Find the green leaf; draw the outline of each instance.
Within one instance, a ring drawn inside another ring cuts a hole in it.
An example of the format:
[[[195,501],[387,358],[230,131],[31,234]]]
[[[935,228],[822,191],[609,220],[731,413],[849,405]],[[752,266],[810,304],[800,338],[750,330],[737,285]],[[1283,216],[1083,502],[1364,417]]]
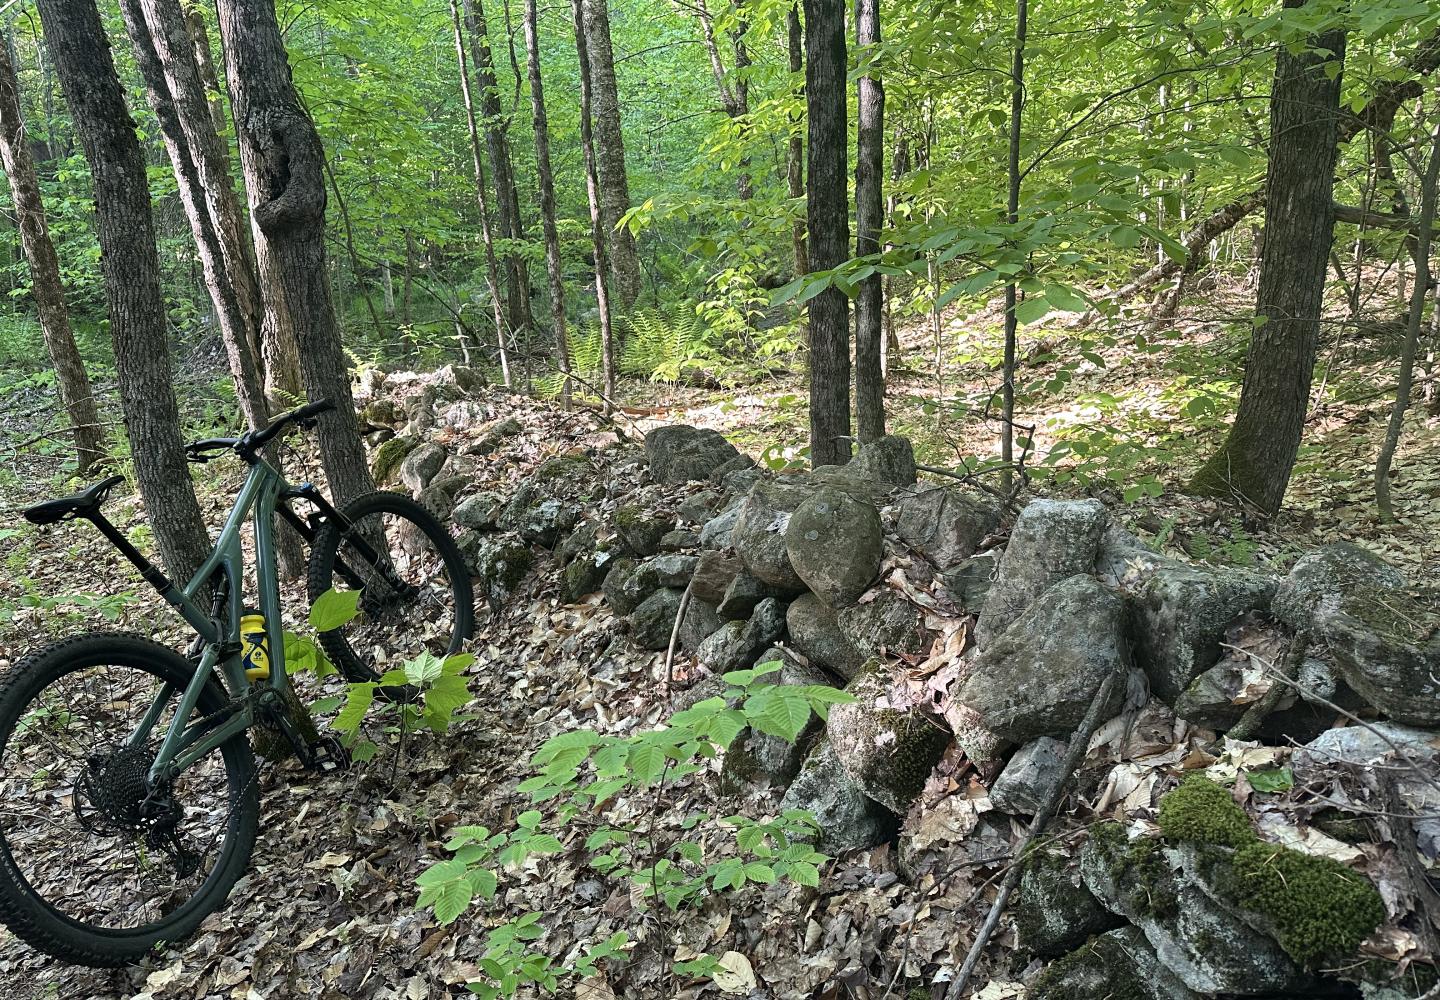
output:
[[[373,682],[362,682],[349,685],[344,707],[332,722],[332,727],[342,732],[352,732],[356,731],[374,700],[377,684]]]
[[[358,616],[358,602],[361,595],[361,591],[338,591],[332,588],[318,597],[312,607],[309,620],[312,627],[321,632],[329,632],[348,623]]]
[[[1022,324],[1028,325],[1037,321],[1046,315],[1050,310],[1050,304],[1044,296],[1028,298],[1016,305],[1015,314],[1017,321]]]
[[[744,704],[744,712],[752,727],[764,733],[779,737],[793,744],[811,715],[811,708],[804,692],[792,686],[774,686],[749,697]]]
[[[1294,779],[1292,770],[1288,767],[1281,767],[1247,772],[1247,779],[1254,790],[1263,793],[1275,793],[1287,791],[1294,786]]]
[[[425,652],[406,662],[403,668],[406,682],[419,687],[426,687],[443,675],[443,663],[432,654]]]
[[[452,923],[469,905],[473,896],[473,891],[469,882],[463,878],[447,883],[439,888],[433,902],[433,907],[436,919],[442,925]]]

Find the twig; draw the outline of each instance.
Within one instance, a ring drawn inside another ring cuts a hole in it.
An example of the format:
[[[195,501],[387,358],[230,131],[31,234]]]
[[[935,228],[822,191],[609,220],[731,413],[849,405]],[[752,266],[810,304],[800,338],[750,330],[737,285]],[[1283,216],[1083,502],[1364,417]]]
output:
[[[1275,710],[1287,689],[1282,683],[1275,683],[1262,697],[1248,707],[1240,719],[1226,734],[1229,738],[1242,741],[1251,739],[1265,721]],[[1297,634],[1293,639],[1276,673],[1286,678],[1294,678],[1308,645],[1308,641],[1303,634]]]
[[[995,900],[956,978],[947,992],[945,1000],[959,1000],[974,971],[980,957],[994,932],[1025,867],[1023,863],[1030,846],[1045,829],[1059,805],[1069,780],[1082,762],[1088,750],[1090,740],[1098,726],[1119,675],[1113,671],[1104,680],[1096,692],[1081,724],[1072,737],[1068,749],[1044,802],[1038,810],[1024,839],[1015,852],[1016,858],[1001,885]]]
[[[1369,731],[1380,739],[1427,785],[1440,793],[1440,782],[1423,768],[1381,730],[1348,710],[1319,695],[1296,680],[1286,677],[1270,662],[1250,651],[1228,643],[1220,643],[1222,647],[1247,655],[1259,663],[1266,672],[1281,682],[1294,688],[1312,702],[1323,705]]]
[[[673,679],[673,662],[680,629],[691,599],[691,590],[692,582],[687,584],[681,598],[673,624],[665,660],[665,692],[669,692],[671,688]]]

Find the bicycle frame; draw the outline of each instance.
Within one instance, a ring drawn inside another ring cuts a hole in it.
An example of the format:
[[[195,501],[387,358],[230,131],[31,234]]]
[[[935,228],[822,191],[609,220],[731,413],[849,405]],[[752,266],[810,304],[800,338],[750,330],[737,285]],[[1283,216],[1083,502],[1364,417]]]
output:
[[[291,488],[276,468],[258,457],[251,462],[250,471],[208,558],[185,585],[178,588],[101,515],[92,519],[98,528],[140,569],[142,575],[185,620],[198,636],[202,647],[193,676],[185,688],[148,774],[152,784],[169,780],[231,738],[255,724],[255,699],[247,697],[253,687],[267,686],[284,695],[288,690],[273,523],[277,514],[312,543],[319,523],[345,520],[310,483]],[[246,676],[239,629],[244,607],[243,575],[245,566],[242,533],[246,520],[253,517],[258,601],[265,623],[270,670],[268,679],[253,682]],[[174,721],[190,719],[213,670],[219,667],[233,697],[222,712],[183,726]],[[133,747],[147,742],[177,691],[165,684],[128,741]],[[226,608],[223,621],[202,606],[201,597],[208,585],[224,580]],[[287,501],[301,498],[316,508],[309,523],[297,516]]]

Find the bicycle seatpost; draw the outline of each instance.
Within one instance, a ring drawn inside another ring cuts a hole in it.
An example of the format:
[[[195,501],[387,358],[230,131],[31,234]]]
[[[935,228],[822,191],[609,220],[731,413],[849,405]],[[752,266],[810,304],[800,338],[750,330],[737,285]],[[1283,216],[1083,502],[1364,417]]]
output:
[[[164,597],[173,587],[172,581],[140,552],[119,529],[114,526],[99,510],[86,517],[137,569],[142,577]]]

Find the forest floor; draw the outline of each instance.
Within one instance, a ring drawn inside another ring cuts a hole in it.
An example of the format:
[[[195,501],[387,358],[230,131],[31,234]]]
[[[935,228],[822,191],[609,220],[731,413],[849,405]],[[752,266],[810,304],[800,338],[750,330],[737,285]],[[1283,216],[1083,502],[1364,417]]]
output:
[[[491,913],[473,911],[446,929],[415,907],[415,877],[440,857],[447,830],[467,822],[506,830],[529,801],[515,790],[532,751],[554,732],[583,725],[623,734],[653,726],[684,703],[693,677],[682,663],[671,690],[664,685],[663,655],[636,651],[616,633],[616,621],[597,596],[577,606],[559,603],[554,563],[543,561],[508,606],[480,621],[469,715],[443,736],[414,737],[341,775],[311,776],[277,764],[263,767],[263,825],[252,871],[195,938],[128,971],[73,969],[39,955],[0,930],[0,999],[69,998],[434,998],[458,995],[477,973],[485,926],[532,909],[545,911],[543,949],[563,958],[575,942],[627,927],[642,942],[635,962],[586,985],[591,999],[718,995],[713,983],[673,980],[643,944],[660,929],[635,917],[628,888],[608,883],[579,864],[581,834],[566,834],[566,851],[514,873]],[[1227,317],[1243,313],[1244,290],[1235,288],[1160,330],[1133,328],[1106,344],[1100,334],[1059,326],[1042,332],[1047,350],[1029,352],[1021,380],[1033,387],[1020,411],[1038,416],[1037,448],[1082,434],[1113,447],[1091,479],[1040,486],[1042,492],[1096,493],[1143,536],[1192,558],[1281,568],[1305,547],[1342,538],[1362,541],[1413,573],[1440,550],[1440,419],[1412,409],[1397,463],[1395,499],[1399,524],[1378,524],[1369,473],[1388,409],[1388,346],[1371,335],[1327,343],[1325,404],[1317,408],[1284,514],[1269,525],[1253,524],[1230,508],[1174,492],[1219,436],[1219,418],[1190,400],[1229,390],[1240,341]],[[674,928],[693,951],[739,951],[775,997],[897,997],[962,956],[993,870],[980,864],[983,850],[1003,858],[1008,843],[965,846],[949,871],[906,881],[889,846],[829,864],[817,892],[753,886],[715,899]],[[179,639],[173,617],[84,525],[33,531],[8,514],[0,524],[0,608],[0,670],[48,638],[96,627],[123,627],[168,641]],[[957,348],[937,380],[924,327],[907,329],[893,397],[892,431],[912,436],[923,461],[946,466],[993,449],[994,428],[959,411],[994,388],[995,315],[948,320]],[[750,453],[783,457],[803,441],[804,394],[799,379],[787,375],[722,393],[628,383],[625,397],[646,411],[619,424],[628,437],[658,422],[683,422],[719,428]],[[477,487],[507,492],[545,458],[578,451],[593,455],[601,483],[608,472],[601,448],[616,437],[598,418],[494,391],[479,398],[494,418],[519,415],[526,431],[490,457]],[[675,832],[694,811],[763,813],[774,801],[727,799],[701,776],[668,785],[663,802],[644,796],[617,799],[615,812]],[[0,497],[10,510],[60,490],[40,459],[16,466]],[[240,471],[215,464],[198,479],[204,509],[215,524],[232,501]],[[117,522],[143,542],[146,530],[136,501],[114,503]],[[1123,488],[1149,474],[1168,487],[1161,495],[1123,503]],[[290,627],[304,628],[303,595],[292,589]],[[943,843],[948,814],[937,810],[929,834]]]

